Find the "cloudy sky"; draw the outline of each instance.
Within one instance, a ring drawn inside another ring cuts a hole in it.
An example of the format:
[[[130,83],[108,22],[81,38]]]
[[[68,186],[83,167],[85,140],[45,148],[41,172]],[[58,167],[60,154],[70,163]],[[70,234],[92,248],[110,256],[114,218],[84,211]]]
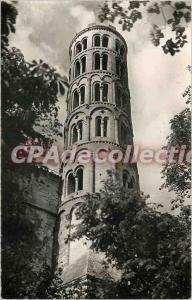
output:
[[[120,25],[115,24],[117,30],[123,35],[127,42],[128,48],[128,62],[129,84],[131,96],[132,116],[135,144],[139,145],[144,148],[155,149],[160,149],[166,142],[166,137],[169,133],[169,120],[175,114],[179,112],[185,107],[185,103],[181,95],[185,88],[190,83],[190,75],[187,71],[187,67],[190,63],[190,43],[182,49],[181,53],[177,54],[173,57],[164,54],[160,47],[154,47],[151,43],[149,37],[149,32],[152,20],[148,19],[144,14],[144,19],[138,22],[131,33],[121,31]],[[96,0],[88,1],[68,0],[58,1],[32,0],[34,1],[19,1],[17,7],[19,12],[16,27],[16,34],[12,35],[11,40],[11,45],[20,48],[28,61],[35,59],[42,59],[58,70],[63,75],[68,75],[69,63],[68,49],[70,41],[74,35],[89,24],[97,21],[97,13],[101,2]],[[145,193],[150,194],[153,201],[164,203],[165,209],[169,209],[168,199],[172,196],[166,191],[158,191],[162,182],[160,172],[162,167],[158,165],[148,165],[144,166],[139,163],[140,187]],[[65,116],[65,99],[61,98],[61,106],[60,117],[64,122]],[[169,28],[165,28],[165,33],[169,35]],[[189,28],[188,35],[190,36]]]

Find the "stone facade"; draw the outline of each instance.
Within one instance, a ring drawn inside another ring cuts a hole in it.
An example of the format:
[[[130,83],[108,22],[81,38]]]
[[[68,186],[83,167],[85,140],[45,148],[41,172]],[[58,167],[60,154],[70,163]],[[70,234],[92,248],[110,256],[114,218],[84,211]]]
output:
[[[60,200],[59,186],[61,181],[60,176],[48,170],[41,167],[39,168],[36,166],[30,166],[30,172],[24,177],[20,174],[19,170],[13,173],[13,176],[17,176],[18,183],[25,197],[26,214],[31,222],[35,224],[35,233],[38,238],[39,242],[39,251],[38,249],[40,260],[36,265],[36,269],[40,269],[43,264],[53,268],[55,264],[55,259],[56,255],[55,250],[57,242],[56,238],[57,236],[57,217],[58,207]],[[33,260],[33,257],[30,259]],[[35,251],[35,245],[34,248]]]
[[[69,72],[70,84],[67,100],[67,116],[64,126],[64,142],[66,150],[70,150],[75,145],[80,156],[87,150],[93,154],[98,147],[103,149],[99,152],[101,158],[105,156],[107,151],[114,149],[121,149],[123,145],[133,144],[133,134],[131,118],[130,96],[128,84],[127,57],[127,46],[125,40],[116,30],[113,26],[109,26],[92,24],[77,34],[73,39],[70,45],[69,51],[70,59],[70,68]],[[102,279],[106,275],[100,264],[104,255],[92,253],[87,245],[86,247],[82,241],[67,243],[64,241],[71,232],[70,225],[76,223],[75,216],[75,209],[77,205],[83,201],[85,194],[99,192],[107,175],[107,169],[116,169],[118,165],[107,162],[103,164],[95,163],[92,159],[90,163],[80,164],[77,160],[73,163],[64,163],[63,168],[63,185],[61,201],[59,212],[60,224],[58,236],[59,249],[58,250],[58,266],[64,269],[64,281],[68,283],[79,278],[83,278],[87,275]],[[137,168],[136,165],[130,166],[124,166],[121,168],[122,180],[130,189],[139,184]]]

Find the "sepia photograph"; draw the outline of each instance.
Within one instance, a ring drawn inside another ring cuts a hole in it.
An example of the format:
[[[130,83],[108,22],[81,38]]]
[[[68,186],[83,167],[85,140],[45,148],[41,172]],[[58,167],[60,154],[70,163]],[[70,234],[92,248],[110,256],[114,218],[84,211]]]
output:
[[[1,0],[1,299],[191,299],[191,78],[191,1],[176,1],[83,0]]]

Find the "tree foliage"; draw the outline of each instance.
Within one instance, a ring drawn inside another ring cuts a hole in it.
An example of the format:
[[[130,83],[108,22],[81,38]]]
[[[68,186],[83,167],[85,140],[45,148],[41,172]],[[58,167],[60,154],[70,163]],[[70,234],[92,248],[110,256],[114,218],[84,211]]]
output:
[[[179,156],[177,153],[174,158],[174,162],[167,161],[164,166],[162,172],[162,178],[165,180],[161,188],[165,188],[171,191],[175,192],[176,196],[172,201],[172,209],[184,206],[185,204],[185,200],[190,198],[191,188],[191,162],[186,160],[186,156],[185,155],[183,161],[178,160]],[[169,152],[171,146],[174,146],[176,150],[181,151],[183,145],[185,150],[186,154],[191,151],[191,111],[190,107],[187,107],[179,113],[174,116],[170,121],[170,133],[167,139],[167,144],[164,148]],[[186,100],[186,104],[189,105],[191,100],[191,84],[184,90],[183,96]]]
[[[3,1],[1,3],[1,49],[5,49],[8,45],[9,47],[9,39],[8,37],[10,33],[15,33],[15,29],[16,19],[18,13],[16,8],[15,7],[15,6],[10,3]]]
[[[10,48],[8,38],[10,32],[14,33],[17,13],[17,11],[14,5],[4,2],[1,3],[2,13],[2,39],[3,43],[2,50],[1,70],[2,78],[2,134],[5,141],[12,144],[16,143],[17,139],[23,137],[24,140],[30,137],[34,139],[41,136],[50,139],[54,139],[57,135],[61,134],[60,129],[61,125],[58,119],[58,112],[59,108],[58,103],[58,94],[63,95],[66,90],[67,85],[67,79],[60,76],[53,67],[52,68],[46,63],[41,60],[38,61],[26,62],[23,55],[20,50],[14,47]]]
[[[114,0],[115,1],[107,1],[102,5],[98,16],[101,22],[107,20],[111,22],[117,21],[122,26],[122,30],[126,30],[129,32],[134,28],[134,24],[143,18],[144,13],[150,16],[161,16],[162,21],[165,26],[169,26],[174,36],[167,39],[165,36],[165,30],[158,23],[156,20],[152,25],[150,33],[150,37],[152,42],[155,46],[159,46],[162,40],[162,48],[165,54],[169,54],[173,55],[178,52],[180,52],[181,48],[187,43],[186,26],[190,21],[191,19],[190,5],[183,1],[175,1],[177,2],[169,1],[128,1],[122,0],[118,1]]]
[[[78,239],[84,236],[91,241],[91,248],[96,251],[104,252],[106,256],[106,263],[122,270],[122,278],[116,284],[116,288],[117,294],[112,295],[115,298],[187,298],[190,296],[190,225],[189,214],[190,210],[186,207],[180,216],[173,216],[167,213],[161,213],[156,209],[146,204],[146,198],[142,195],[139,196],[137,191],[120,188],[121,184],[120,180],[117,174],[111,175],[105,182],[104,187],[99,196],[88,195],[83,203],[79,207],[77,211],[77,217],[81,221],[71,239]]]
[[[41,60],[38,61],[26,62],[22,53],[19,49],[9,46],[9,34],[16,32],[16,19],[18,12],[14,1],[10,2],[1,1],[1,22],[2,46],[1,50],[2,100],[1,104],[2,130],[2,241],[2,294],[4,298],[40,298],[45,289],[44,285],[46,284],[45,275],[48,276],[49,272],[48,266],[43,263],[45,259],[41,253],[42,242],[38,234],[38,230],[40,225],[40,220],[36,219],[36,224],[29,217],[26,212],[26,191],[19,182],[20,178],[24,184],[25,179],[29,181],[26,185],[30,188],[30,180],[31,168],[15,168],[11,162],[11,152],[13,147],[23,143],[28,143],[29,138],[32,144],[37,139],[39,144],[42,142],[47,143],[55,138],[60,132],[61,125],[58,119],[58,94],[63,95],[66,90],[67,84],[66,78],[62,78],[56,71],[56,70]]]
[[[43,292],[43,288],[44,276],[50,273],[50,270],[46,263],[46,258],[42,258],[41,247],[42,249],[42,240],[37,234],[38,229],[41,227],[41,219],[36,215],[35,222],[26,212],[26,200],[30,192],[30,182],[31,178],[29,169],[22,168],[16,171],[9,166],[5,173],[6,162],[2,161],[3,176],[2,177],[2,240],[1,248],[2,250],[2,295],[4,299],[26,298],[24,297],[35,298]]]

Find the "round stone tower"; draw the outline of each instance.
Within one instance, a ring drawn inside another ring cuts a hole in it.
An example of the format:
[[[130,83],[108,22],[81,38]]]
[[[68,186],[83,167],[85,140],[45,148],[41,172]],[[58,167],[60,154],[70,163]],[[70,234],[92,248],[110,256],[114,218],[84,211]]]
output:
[[[107,169],[118,168],[115,159],[110,162],[107,158],[107,154],[129,144],[133,145],[133,135],[131,117],[130,96],[128,84],[127,59],[127,46],[123,37],[116,31],[115,27],[111,26],[91,24],[85,29],[80,32],[73,38],[69,48],[70,62],[69,78],[70,84],[67,100],[67,116],[64,126],[64,138],[65,150],[73,150],[75,154],[75,158],[73,162],[69,161],[63,163],[63,186],[61,203],[59,211],[60,218],[59,239],[58,266],[64,268],[64,281],[69,282],[89,275],[95,277],[102,278],[103,272],[100,262],[102,260],[101,255],[95,255],[89,249],[88,245],[84,246],[84,241],[70,242],[66,243],[66,239],[71,233],[70,225],[77,223],[75,215],[75,207],[84,200],[85,193],[98,193],[103,186],[103,181],[107,176]],[[128,165],[121,165],[122,183],[126,188],[130,189],[138,186],[138,174],[136,164]]]

